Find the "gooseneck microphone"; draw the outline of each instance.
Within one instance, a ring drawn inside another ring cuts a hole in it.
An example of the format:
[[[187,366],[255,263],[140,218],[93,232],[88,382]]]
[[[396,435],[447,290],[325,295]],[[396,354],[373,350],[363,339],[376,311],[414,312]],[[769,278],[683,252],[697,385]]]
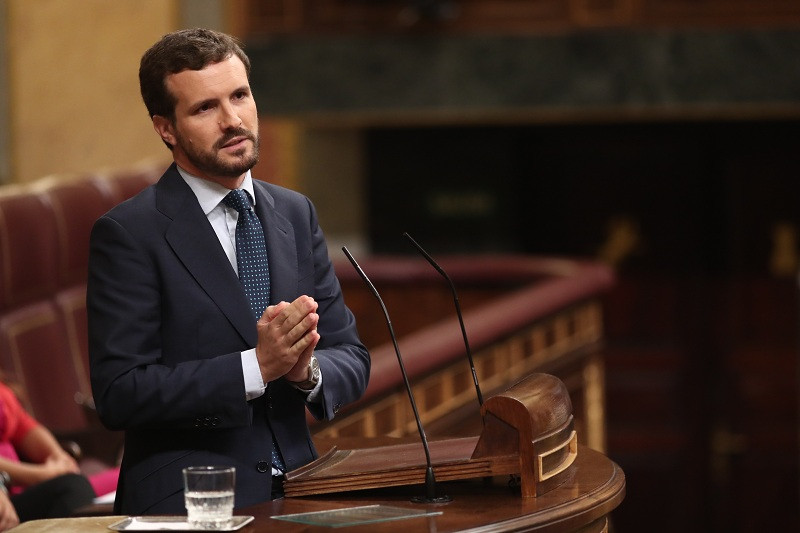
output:
[[[444,270],[407,232],[402,235],[407,238],[420,253],[446,280],[449,284],[460,326],[475,387],[479,404],[482,408],[484,402],[479,383],[464,323],[461,309],[456,289],[454,284],[449,276]]]
[[[390,318],[384,303],[377,290],[346,247],[341,248],[353,266],[379,303],[386,321],[408,395],[424,450],[426,460],[425,495],[413,497],[411,501],[417,503],[445,503],[452,500],[448,495],[437,496],[435,476],[433,470],[429,446],[418,411],[409,380],[404,365]]]

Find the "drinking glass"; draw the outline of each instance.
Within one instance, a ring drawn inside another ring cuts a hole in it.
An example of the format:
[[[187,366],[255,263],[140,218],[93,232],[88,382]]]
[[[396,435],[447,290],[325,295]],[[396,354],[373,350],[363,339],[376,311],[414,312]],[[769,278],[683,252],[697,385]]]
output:
[[[183,469],[185,502],[188,522],[194,529],[221,529],[227,527],[232,519],[234,502],[235,468],[223,466],[191,466]]]

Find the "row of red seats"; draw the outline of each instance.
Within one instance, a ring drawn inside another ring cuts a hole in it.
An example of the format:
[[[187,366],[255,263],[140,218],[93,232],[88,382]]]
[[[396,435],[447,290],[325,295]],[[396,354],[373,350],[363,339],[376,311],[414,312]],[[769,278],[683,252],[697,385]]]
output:
[[[91,419],[91,394],[88,363],[85,300],[90,232],[94,221],[112,207],[157,180],[164,168],[164,164],[148,163],[129,170],[100,175],[44,178],[33,183],[0,187],[0,370],[3,378],[18,385],[24,405],[38,420],[57,434],[71,434],[98,423]]]

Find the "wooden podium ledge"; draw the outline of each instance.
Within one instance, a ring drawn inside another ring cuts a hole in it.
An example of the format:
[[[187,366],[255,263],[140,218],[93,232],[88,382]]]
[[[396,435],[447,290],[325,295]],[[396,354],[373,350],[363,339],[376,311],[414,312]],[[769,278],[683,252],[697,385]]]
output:
[[[442,511],[441,515],[359,527],[354,530],[378,533],[389,532],[483,532],[534,531],[542,533],[563,533],[568,532],[595,533],[608,532],[608,515],[623,501],[625,494],[625,475],[618,465],[597,451],[581,446],[568,478],[563,484],[536,498],[521,498],[519,488],[512,485],[507,476],[438,483],[438,492],[452,497],[452,502],[445,504],[415,504],[409,500],[424,493],[424,488],[420,485],[340,493],[326,497],[290,498],[269,502],[241,510],[241,514],[251,514],[257,517],[254,531],[330,531],[330,528],[300,527],[274,519],[259,522],[258,517],[311,512],[365,505],[386,505],[430,511]]]

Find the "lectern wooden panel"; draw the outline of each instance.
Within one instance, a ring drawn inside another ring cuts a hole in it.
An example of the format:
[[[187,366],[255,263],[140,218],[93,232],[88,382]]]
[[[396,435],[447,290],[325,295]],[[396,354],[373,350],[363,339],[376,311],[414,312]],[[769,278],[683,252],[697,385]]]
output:
[[[374,533],[395,532],[430,532],[445,533],[465,531],[477,532],[531,531],[552,533],[579,532],[583,533],[608,531],[608,514],[621,503],[625,494],[625,475],[618,466],[599,452],[580,446],[575,460],[562,484],[535,498],[522,498],[519,487],[510,482],[510,475],[440,483],[440,491],[452,497],[452,502],[445,504],[414,504],[409,500],[423,491],[421,486],[394,487],[310,497],[287,498],[240,510],[241,514],[253,514],[257,517],[253,531],[332,531],[328,528],[303,526],[274,519],[259,520],[259,515],[264,518],[278,515],[319,511],[374,504],[396,506],[433,511],[441,511],[441,515],[359,526],[351,530]]]
[[[569,474],[568,470],[577,455],[577,440],[573,425],[572,408],[566,387],[558,378],[545,374],[532,374],[504,392],[488,399],[481,408],[484,419],[484,427],[480,437],[439,440],[429,444],[430,465],[422,443],[346,450],[333,449],[315,461],[287,474],[284,488],[287,498],[357,489],[367,489],[425,483],[427,467],[431,466],[437,480],[457,480],[502,475],[518,475],[521,481],[521,496],[535,497],[552,489],[564,482]]]

